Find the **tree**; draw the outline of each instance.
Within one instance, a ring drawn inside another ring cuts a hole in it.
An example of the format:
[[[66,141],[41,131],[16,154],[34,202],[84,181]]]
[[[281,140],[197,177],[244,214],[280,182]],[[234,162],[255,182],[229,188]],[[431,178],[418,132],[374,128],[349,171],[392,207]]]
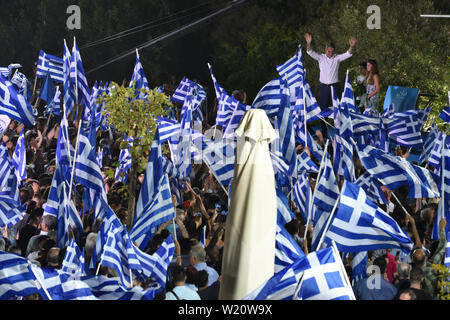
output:
[[[167,115],[167,109],[173,107],[168,98],[164,93],[157,92],[157,88],[151,90],[141,89],[136,91],[134,83],[132,87],[119,86],[116,82],[110,85],[110,94],[104,94],[99,100],[105,103],[104,112],[108,116],[108,121],[120,135],[120,144],[122,149],[128,148],[132,158],[132,162],[131,167],[128,173],[128,229],[132,225],[137,197],[136,192],[138,173],[145,171],[147,163],[149,151],[157,128],[156,117]],[[131,146],[127,141],[123,141],[124,136],[133,138],[133,142]],[[140,92],[146,94],[146,99],[136,99]]]

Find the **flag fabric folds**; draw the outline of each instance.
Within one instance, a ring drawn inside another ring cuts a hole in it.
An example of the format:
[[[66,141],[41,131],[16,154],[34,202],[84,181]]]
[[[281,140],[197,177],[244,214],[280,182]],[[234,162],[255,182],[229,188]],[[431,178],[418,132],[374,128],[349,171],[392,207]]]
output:
[[[63,59],[46,53],[42,50],[41,50],[38,58],[36,75],[39,79],[49,75],[52,80],[59,83],[63,83],[64,79],[63,74]]]
[[[164,170],[162,160],[161,145],[159,139],[159,134],[157,130],[154,138],[150,152],[144,178],[136,207],[133,223],[130,230],[130,237],[138,246],[141,250],[145,248],[148,242],[156,232],[160,225],[174,217],[174,209],[171,196],[169,181],[168,177]]]
[[[356,252],[373,250],[387,248],[398,248],[407,253],[411,251],[413,244],[406,231],[402,230],[395,220],[368,199],[363,189],[357,185],[345,180],[343,187],[338,208],[325,235],[324,242],[329,244],[334,239],[339,250],[343,252]]]
[[[35,120],[37,115],[37,111],[23,95],[19,93],[11,81],[10,81],[2,75],[0,73],[0,114],[3,114],[22,123],[27,127],[35,125]]]

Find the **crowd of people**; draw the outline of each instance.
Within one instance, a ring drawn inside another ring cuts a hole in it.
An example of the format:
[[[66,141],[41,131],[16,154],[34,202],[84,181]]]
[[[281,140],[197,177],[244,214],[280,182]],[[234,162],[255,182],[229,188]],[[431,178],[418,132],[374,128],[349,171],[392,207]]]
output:
[[[144,251],[152,255],[170,234],[174,235],[176,250],[168,270],[166,288],[154,299],[179,300],[217,300],[219,296],[222,258],[229,199],[206,164],[193,164],[190,180],[180,183],[181,200],[172,194],[175,218],[161,225]],[[415,246],[409,256],[395,249],[370,250],[366,268],[377,266],[382,273],[377,275],[379,286],[371,287],[367,277],[355,282],[352,276],[352,255],[345,258],[344,264],[354,288],[355,298],[363,300],[415,300],[439,299],[437,272],[432,268],[432,264],[441,264],[446,252],[445,218],[439,222],[440,240],[431,240],[431,232],[436,214],[437,205],[434,199],[408,199],[408,191],[400,188],[394,192],[407,212],[396,202],[391,200],[391,191],[384,189],[388,204],[381,206],[407,231]],[[56,162],[56,146],[60,123],[60,119],[53,115],[45,115],[45,103],[39,100],[39,84],[30,102],[37,106],[38,114],[35,126],[25,128],[22,124],[13,119],[1,138],[12,156],[21,130],[25,130],[27,177],[20,185],[20,202],[27,205],[23,219],[12,227],[4,227],[0,243],[0,250],[21,255],[41,267],[60,269],[67,249],[57,247],[57,221],[54,216],[43,214],[48,197]],[[118,133],[98,131],[97,146],[109,146],[110,157],[103,157],[103,170],[108,203],[124,225],[129,214],[127,210],[128,200],[122,191],[123,183],[107,176],[106,171],[114,166],[120,154],[120,141]],[[323,110],[331,105],[330,87],[340,92],[338,80],[339,62],[349,58],[357,39],[349,39],[350,49],[344,54],[335,56],[333,43],[327,44],[324,55],[317,54],[311,48],[312,36],[306,34],[307,54],[319,62],[320,72],[319,104]],[[371,59],[359,65],[361,75],[358,79],[365,89],[358,95],[363,109],[371,105],[377,115],[380,81],[376,61]],[[77,192],[76,206],[82,216],[84,231],[77,245],[85,250],[85,261],[88,266],[94,248],[101,221],[94,221],[92,210],[84,212],[81,192]],[[312,225],[307,225],[295,204],[291,201],[291,208],[296,217],[284,226],[306,254],[310,251]],[[75,147],[78,122],[69,121],[69,139]],[[232,95],[245,105],[247,97],[244,90],[235,90]],[[118,274],[111,268],[101,267],[98,273],[115,278]],[[328,134],[324,123],[316,141],[323,146],[323,138]],[[209,129],[215,120],[213,111],[204,122],[204,129]],[[365,170],[355,157],[355,165],[357,177]],[[163,86],[168,95],[176,88],[176,82]],[[134,285],[146,288],[147,283],[142,283],[135,280]],[[143,175],[142,171],[136,190],[138,195]],[[397,155],[407,156],[405,149],[399,149]],[[314,188],[314,174],[310,174],[311,187]],[[306,149],[299,144],[297,154]],[[313,161],[319,164],[319,160],[309,153]],[[39,295],[27,298],[40,299]],[[306,228],[308,236],[304,239]]]

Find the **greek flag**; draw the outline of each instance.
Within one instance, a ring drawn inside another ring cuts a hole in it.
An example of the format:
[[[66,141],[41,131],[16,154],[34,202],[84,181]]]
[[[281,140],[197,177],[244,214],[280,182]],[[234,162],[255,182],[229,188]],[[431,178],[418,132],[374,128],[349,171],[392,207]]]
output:
[[[62,182],[62,188],[59,195],[59,204],[57,220],[57,244],[60,249],[68,245],[69,241],[69,226],[71,227],[74,233],[76,238],[77,238],[82,234],[84,230],[82,221],[73,201],[68,193],[69,190],[66,189],[66,182]]]
[[[20,203],[17,199],[13,199],[10,195],[0,195],[0,227],[4,227],[7,226],[11,227],[17,223],[17,222],[21,221],[24,215],[24,210]]]
[[[335,247],[330,247],[307,255],[306,258],[310,267],[305,270],[296,290],[294,296],[294,300],[356,300],[351,286],[347,276],[339,254]]]
[[[146,170],[137,204],[133,223],[130,230],[130,238],[137,244],[139,248],[143,250],[146,246],[148,242],[154,235],[160,225],[174,217],[174,209],[171,196],[169,181],[167,175],[164,171],[162,160],[161,146],[159,140],[159,134],[157,130],[154,138],[150,152]]]
[[[142,267],[140,275],[144,279],[152,278],[159,286],[159,290],[164,289],[166,284],[167,278],[167,271],[172,258],[175,251],[175,245],[173,239],[171,235],[169,235],[155,252],[151,256],[141,251],[140,249],[133,245],[134,250],[135,248],[136,255]]]
[[[26,149],[24,135],[24,129],[22,129],[16,144],[14,152],[12,158],[12,163],[15,168],[17,179],[20,182],[26,179],[27,178],[26,169]]]
[[[2,266],[0,269],[0,300],[9,300],[12,298],[17,296],[22,297],[31,295],[38,292],[38,286],[36,278],[30,269],[28,260],[18,255],[1,251],[0,252],[0,265]]]
[[[368,256],[368,252],[366,251],[362,251],[353,255],[352,262],[351,260],[352,272],[352,279],[355,284],[358,281],[367,277],[367,270]]]
[[[66,113],[66,117],[68,117],[74,107],[75,103],[75,93],[73,80],[71,76],[71,72],[72,60],[70,52],[65,41],[64,42],[64,54],[63,58],[64,62],[63,65],[63,73],[64,95],[64,112]]]
[[[18,92],[14,85],[6,78],[0,74],[0,114],[3,114],[22,123],[27,127],[35,125],[35,121],[37,114],[37,110],[32,107],[32,106],[24,96]]]
[[[56,153],[56,163],[61,169],[63,176],[70,182],[70,175],[72,171],[73,161],[75,154],[75,150],[70,142],[68,135],[68,121],[64,113],[61,118],[60,127],[57,140]]]
[[[93,133],[92,127],[88,130],[83,122],[78,138],[79,142],[78,153],[75,163],[74,181],[89,189],[91,199],[91,203],[95,205],[94,215],[96,219],[101,218],[101,215],[104,214],[103,206],[101,206],[101,200],[107,203],[103,177],[98,163],[96,157],[96,146],[91,144],[89,137]]]
[[[298,244],[287,231],[282,224],[278,221],[277,225],[275,241],[275,265],[274,272],[277,273],[281,271],[285,268],[291,265],[298,260],[304,257],[305,255]]]
[[[450,107],[449,107],[442,109],[442,110],[439,115],[439,119],[440,118],[444,121],[450,123]]]
[[[308,177],[307,172],[299,173],[298,178],[293,188],[293,197],[294,201],[302,216],[306,223],[307,219],[308,221],[309,209],[310,201],[312,201],[312,192]]]
[[[316,190],[313,196],[312,219],[314,223],[314,230],[312,236],[312,243],[311,247],[313,251],[321,248],[317,247],[324,231],[325,233],[325,227],[335,205],[338,200],[340,192],[336,180],[330,160],[326,153],[321,169],[320,167]]]
[[[286,88],[285,81],[280,77],[279,77],[272,80],[263,86],[260,90],[252,103],[252,107],[265,110],[269,118],[272,118],[278,115],[281,106],[285,98],[286,92]]]
[[[194,146],[201,155],[203,160],[213,172],[216,179],[225,189],[230,183],[234,174],[234,163],[236,148],[236,141],[231,139],[222,139],[213,141],[210,139],[200,134],[198,138],[194,138],[193,143]]]
[[[375,137],[379,135],[380,125],[380,118],[356,113],[350,111],[351,121],[352,119],[353,133],[354,136],[371,136]]]
[[[203,87],[196,82],[192,81],[185,77],[184,76],[179,85],[173,94],[171,98],[171,102],[175,102],[177,103],[184,104],[187,96],[193,97],[193,110],[202,102],[205,97],[206,99],[206,93]]]
[[[126,149],[121,149],[119,156],[119,165],[116,169],[114,178],[116,181],[120,181],[126,184],[128,180],[127,177],[127,173],[128,171],[131,167],[132,162],[132,158],[130,153],[128,149],[128,147],[124,148]],[[128,141],[129,142],[128,146],[132,146],[132,144],[133,138],[129,136],[127,140],[124,136],[124,141]]]
[[[50,102],[48,102],[45,112],[46,115],[53,114],[56,116],[60,116],[61,115],[60,110],[61,110],[60,105],[60,99],[61,93],[59,87],[59,85],[56,89],[55,94],[53,98]]]
[[[67,247],[66,251],[62,265],[61,270],[71,275],[75,279],[79,280],[81,277],[86,275],[85,267],[84,254],[84,247],[82,252],[81,252],[75,240],[71,238]]]
[[[443,133],[439,132],[433,144],[428,160],[428,164],[434,167],[436,173],[440,171],[441,163],[441,153],[442,147]]]
[[[280,76],[284,78],[287,82],[288,86],[294,88],[299,87],[304,78],[304,73],[302,59],[302,54],[301,47],[299,44],[298,51],[296,54],[281,65],[275,66]]]
[[[191,162],[191,153],[192,125],[192,96],[190,95],[185,98],[184,104],[182,108],[182,113],[180,117],[180,133],[179,137],[172,137],[169,143],[170,148],[172,153],[173,161],[179,171],[184,173],[184,177],[189,177],[192,169]]]
[[[388,133],[389,137],[394,140],[398,144],[403,146],[412,147],[421,147],[423,144],[421,133],[421,127],[422,123],[417,119],[417,113],[412,114],[396,113],[392,117],[394,121],[387,125]]]
[[[180,135],[180,128],[181,130],[180,124],[175,120],[174,120],[167,118],[161,117],[157,117],[156,122],[158,124],[158,128],[160,136],[160,143],[163,143],[167,141],[172,137],[179,137]]]
[[[356,180],[355,173],[353,161],[353,142],[352,144],[353,132],[352,121],[348,109],[348,105],[344,104],[339,113],[339,134],[336,134],[335,139],[335,151],[336,149],[334,164],[337,164],[337,171],[336,171],[339,176],[343,176],[345,180],[352,181]]]
[[[208,66],[215,90],[217,99],[219,100],[220,96],[223,94],[227,96],[229,96],[225,90],[217,81],[213,73],[211,65],[208,62]]]
[[[140,286],[136,286],[131,288],[124,288],[117,280],[109,278],[104,276],[99,275],[97,276],[93,276],[83,277],[82,281],[87,284],[90,289],[95,297],[100,300],[153,300],[155,296],[156,291],[150,287],[144,290]]]
[[[302,277],[304,272],[309,266],[306,255],[301,258],[296,260],[295,262],[276,273],[242,300],[293,300],[298,283]]]
[[[3,189],[6,185],[11,173],[14,168],[11,161],[10,155],[8,149],[5,144],[3,140],[0,145],[0,189]]]
[[[72,82],[79,92],[77,93],[78,99],[77,104],[85,106],[85,110],[89,110],[91,108],[90,101],[90,88],[87,80],[85,74],[81,57],[76,41],[74,40],[72,51],[71,67],[70,67]],[[85,111],[85,115],[89,113]]]
[[[343,252],[353,252],[366,251],[387,248],[398,248],[407,253],[412,249],[413,243],[406,232],[400,228],[395,220],[368,199],[364,190],[357,185],[345,180],[340,197],[340,203],[328,230],[325,235],[324,242],[329,243],[334,240],[339,250]]]
[[[135,66],[131,80],[129,85],[130,89],[135,83],[135,89],[139,99],[145,99],[147,95],[141,92],[140,90],[145,89],[149,90],[149,86],[148,81],[141,63],[138,50],[136,48],[136,61]]]
[[[56,82],[63,83],[64,79],[63,72],[63,59],[46,53],[41,49],[38,59],[36,77],[41,78],[45,77],[49,74],[50,78]]]
[[[444,198],[444,200],[441,196],[436,212],[436,216],[434,220],[431,238],[433,240],[439,240],[440,238],[439,234],[440,232],[439,221],[443,218],[444,218],[448,221],[450,218],[450,202],[449,198]],[[446,225],[445,232],[449,232],[449,227],[447,226]]]
[[[221,93],[219,97],[218,98],[218,108],[216,118],[216,125],[222,127],[222,130],[224,133],[232,117],[234,112],[239,104],[239,101],[237,100],[225,93]]]
[[[387,200],[381,188],[380,184],[376,178],[372,177],[370,173],[366,171],[355,181],[355,184],[362,188],[366,193],[367,197],[374,203],[378,203],[387,204]]]
[[[296,133],[295,138],[296,142],[304,146],[308,146],[310,150],[311,155],[317,159],[321,159],[323,154],[323,150],[313,138],[309,132],[310,131],[306,130],[306,138],[305,135],[305,130],[304,126],[301,121],[296,121],[295,116],[295,112],[293,115],[294,130]],[[296,123],[301,126],[297,127],[296,127]]]
[[[245,114],[247,110],[251,109],[251,106],[245,105],[237,101],[235,108],[227,125],[225,130],[222,131],[224,131],[223,138],[230,138],[234,137],[234,133],[235,131],[238,127],[242,118]]]
[[[70,275],[60,270],[49,268],[40,268],[33,264],[29,264],[33,273],[40,284],[39,292],[43,300],[98,300],[93,294],[90,287],[84,281],[76,280]]]
[[[183,174],[176,169],[176,168],[170,160],[163,154],[161,158],[162,162],[162,165],[164,169],[164,171],[168,176],[170,178],[179,179],[183,179]]]
[[[115,269],[119,275],[122,285],[127,288],[132,286],[132,270],[140,272],[142,269],[132,243],[124,226],[115,227],[112,223],[106,235],[106,239],[104,248],[100,258],[99,264],[105,266]]]
[[[434,122],[431,128],[427,138],[424,144],[422,152],[419,158],[419,162],[421,163],[427,160],[428,159],[433,148],[435,142],[439,134],[439,130]]]
[[[297,171],[300,172],[304,171],[309,172],[316,173],[319,171],[319,167],[314,163],[308,155],[306,151],[303,151],[301,154],[297,155]]]
[[[385,186],[390,190],[394,190],[400,187],[408,184],[408,179],[404,172],[403,168],[399,165],[399,161],[392,156],[385,153],[381,150],[371,146],[357,144],[356,147],[360,160],[368,172],[373,176],[380,180],[381,184]]]
[[[11,168],[11,164],[7,165],[10,170],[9,176],[6,181],[6,185],[2,188],[1,189],[0,195],[7,197],[17,202],[17,209],[20,211],[25,211],[27,207],[27,203],[22,204],[24,205],[19,204],[21,203],[19,194],[18,181],[15,173],[15,169]],[[15,217],[15,219],[19,219],[19,217]]]
[[[295,216],[295,215],[290,208],[289,201],[285,194],[279,189],[281,188],[276,188],[277,200],[277,221],[283,226],[292,220]]]
[[[345,109],[345,105],[351,113],[351,111],[358,113],[360,113],[358,108],[355,105],[354,95],[353,91],[349,77],[349,70],[347,69],[346,77],[345,82],[344,88],[341,99],[340,103]]]

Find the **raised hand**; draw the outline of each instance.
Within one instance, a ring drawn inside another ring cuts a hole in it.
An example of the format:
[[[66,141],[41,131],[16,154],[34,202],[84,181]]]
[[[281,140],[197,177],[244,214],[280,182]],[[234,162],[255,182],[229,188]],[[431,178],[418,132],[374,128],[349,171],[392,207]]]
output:
[[[312,35],[308,33],[305,33],[305,39],[308,45],[309,44],[310,44],[312,40]]]
[[[350,47],[353,47],[356,43],[357,42],[355,37],[350,37],[349,42]]]

